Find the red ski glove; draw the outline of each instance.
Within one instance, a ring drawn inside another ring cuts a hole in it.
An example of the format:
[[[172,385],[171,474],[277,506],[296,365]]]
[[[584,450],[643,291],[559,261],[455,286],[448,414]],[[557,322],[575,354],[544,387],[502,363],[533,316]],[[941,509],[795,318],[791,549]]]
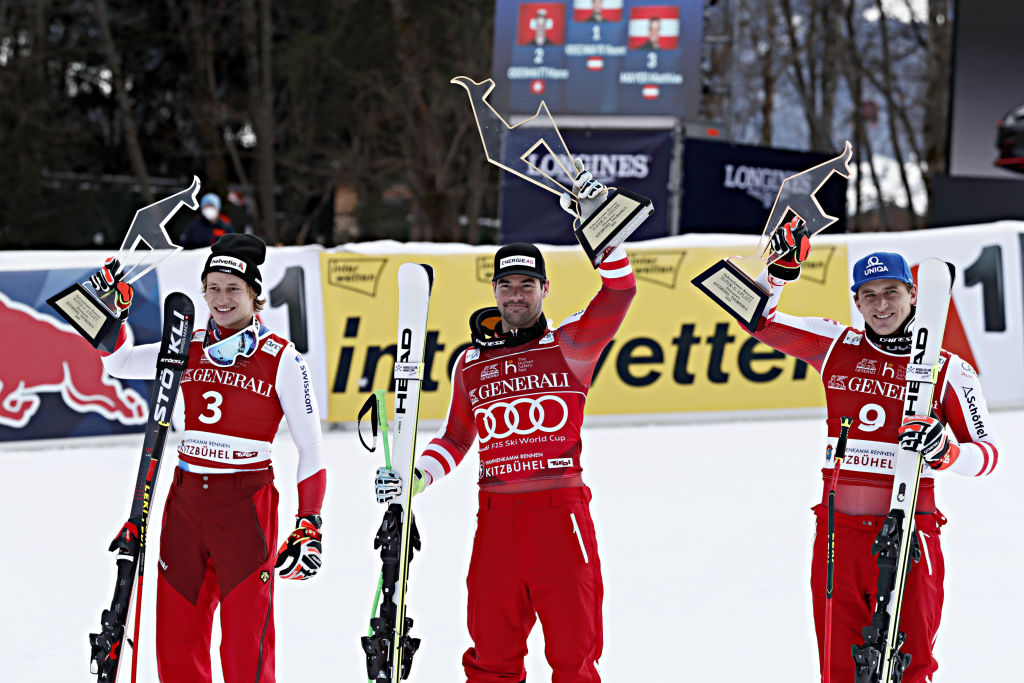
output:
[[[898,436],[900,444],[903,448],[920,453],[922,457],[933,469],[942,470],[951,466],[959,456],[960,450],[959,444],[946,432],[945,425],[940,421],[932,417],[924,416],[910,416],[903,419],[903,424],[898,431]]]
[[[778,279],[790,282],[800,278],[801,264],[809,255],[811,248],[809,231],[804,221],[800,217],[795,217],[790,221],[778,227],[771,235],[769,244],[773,259],[777,259],[768,268],[769,274]]]
[[[124,273],[120,263],[116,257],[110,257],[105,260],[103,267],[90,276],[90,282],[96,291],[102,295],[114,289],[115,302],[119,315],[122,320],[127,318],[133,295],[133,289],[132,285],[122,280]]]
[[[322,564],[322,538],[319,530],[322,523],[321,517],[317,515],[308,515],[297,518],[295,529],[281,546],[276,563],[274,568],[280,568],[279,576],[284,579],[293,580],[304,580],[316,575]]]

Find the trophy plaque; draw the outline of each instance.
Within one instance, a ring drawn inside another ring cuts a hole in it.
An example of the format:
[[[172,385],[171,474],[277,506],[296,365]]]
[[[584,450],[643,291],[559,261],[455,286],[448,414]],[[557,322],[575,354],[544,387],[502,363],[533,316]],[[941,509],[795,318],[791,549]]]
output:
[[[199,177],[194,177],[191,187],[138,210],[116,255],[123,272],[121,279],[130,284],[134,283],[169,255],[181,249],[170,240],[165,227],[167,222],[183,204],[194,210],[198,209],[197,195],[200,185]],[[109,353],[114,349],[121,325],[120,312],[115,302],[114,288],[101,293],[88,281],[74,283],[47,299],[47,303],[95,348]]]
[[[573,181],[578,173],[575,160],[566,146],[545,102],[541,102],[536,113],[532,117],[512,127],[485,100],[495,85],[493,78],[477,83],[464,75],[450,81],[465,88],[469,96],[487,160],[497,166],[560,197],[565,192],[573,199],[573,211],[576,216],[573,225],[575,235],[596,269],[615,247],[623,243],[654,211],[653,202],[648,198],[621,188],[610,187],[595,199],[581,199],[573,187]],[[529,161],[529,156],[543,147],[556,163],[557,176],[552,176]],[[523,126],[537,133],[515,149],[507,149],[513,138],[505,135],[506,131]],[[504,156],[508,164],[502,162],[502,145],[506,146]]]
[[[834,173],[848,179],[851,174],[848,164],[852,156],[852,146],[846,141],[843,153],[829,160],[783,180],[759,243],[760,258],[758,262],[762,270],[780,258],[770,251],[770,236],[792,217],[798,217],[805,222],[812,236],[834,223],[838,218],[825,214],[815,195]],[[729,257],[720,261],[690,281],[750,331],[755,328],[762,315],[770,293]]]

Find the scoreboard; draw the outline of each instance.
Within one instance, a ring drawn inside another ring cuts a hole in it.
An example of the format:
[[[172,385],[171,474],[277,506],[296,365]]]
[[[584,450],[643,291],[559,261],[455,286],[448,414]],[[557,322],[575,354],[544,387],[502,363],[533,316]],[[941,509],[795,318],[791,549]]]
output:
[[[493,77],[497,85],[489,101],[500,114],[533,114],[543,99],[553,114],[608,115],[654,115],[696,119],[700,95],[700,67],[703,0],[646,0],[566,0],[562,2],[521,2],[514,0],[496,0]]]

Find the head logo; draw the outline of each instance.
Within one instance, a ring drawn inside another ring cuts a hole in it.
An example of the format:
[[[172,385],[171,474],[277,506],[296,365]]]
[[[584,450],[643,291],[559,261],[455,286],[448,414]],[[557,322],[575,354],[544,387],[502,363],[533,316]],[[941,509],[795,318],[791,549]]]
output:
[[[538,431],[547,433],[556,432],[564,426],[569,416],[568,407],[560,397],[552,395],[545,395],[535,399],[527,397],[516,399],[510,402],[497,402],[475,411],[481,444],[494,439],[504,439],[514,434],[521,435],[528,435]]]
[[[17,334],[8,334],[4,349],[8,357],[18,361],[0,365],[0,425],[17,428],[26,426],[40,407],[39,393],[59,393],[65,405],[79,414],[92,412],[125,425],[145,424],[148,411],[147,402],[134,390],[122,387],[121,383],[107,374],[97,352],[71,326],[0,294],[0,325],[6,330],[18,330]]]
[[[845,390],[847,389],[846,382],[847,376],[842,376],[834,375],[831,376],[828,384],[828,388],[832,389]]]

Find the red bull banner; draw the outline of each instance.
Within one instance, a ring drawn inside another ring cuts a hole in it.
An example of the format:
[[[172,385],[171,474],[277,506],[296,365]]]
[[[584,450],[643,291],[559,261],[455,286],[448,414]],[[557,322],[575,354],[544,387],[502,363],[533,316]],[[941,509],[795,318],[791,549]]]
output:
[[[107,374],[95,349],[45,303],[46,297],[75,280],[86,280],[91,270],[73,268],[48,271],[0,271],[0,329],[4,333],[3,353],[0,357],[0,441],[116,434],[141,431],[146,421],[151,382],[119,380]],[[159,340],[160,320],[156,273],[149,273],[135,284],[135,296],[132,308],[131,331],[137,343],[147,343]]]

